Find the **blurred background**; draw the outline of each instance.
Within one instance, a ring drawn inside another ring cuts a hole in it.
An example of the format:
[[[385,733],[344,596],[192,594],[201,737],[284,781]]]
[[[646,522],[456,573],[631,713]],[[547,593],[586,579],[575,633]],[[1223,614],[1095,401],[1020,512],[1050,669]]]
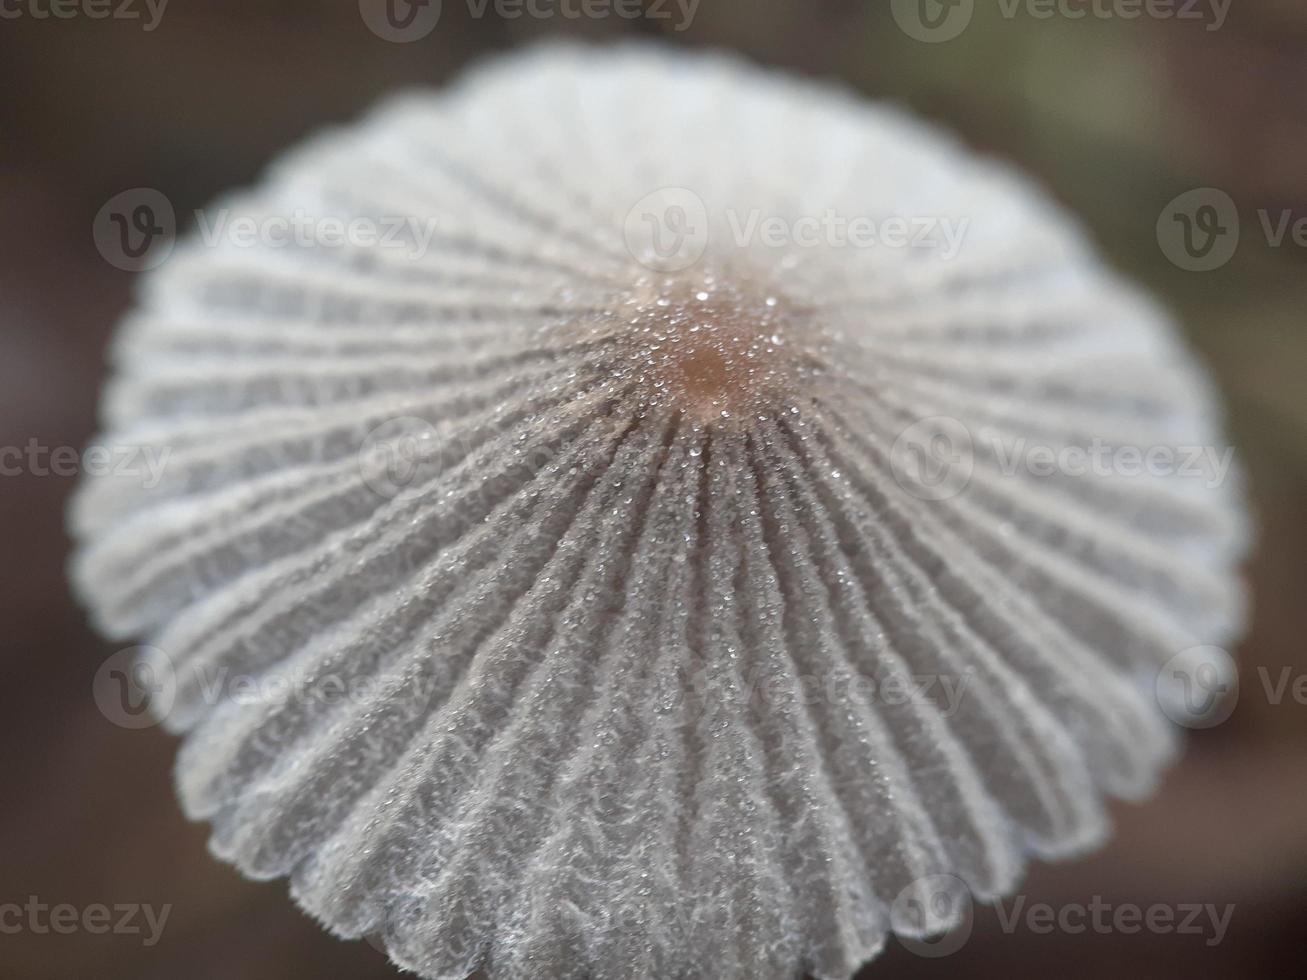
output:
[[[124,189],[157,188],[184,216],[230,187],[255,180],[271,157],[323,124],[347,121],[393,87],[442,83],[474,59],[562,32],[602,40],[637,34],[689,46],[715,46],[903,104],[960,132],[972,145],[1023,167],[1084,220],[1111,261],[1148,286],[1173,308],[1224,390],[1261,531],[1248,573],[1255,602],[1251,630],[1238,651],[1242,687],[1228,721],[1190,736],[1190,750],[1149,804],[1117,807],[1118,832],[1110,845],[1087,860],[1033,868],[1020,890],[1026,905],[1102,902],[1182,910],[1191,903],[1234,907],[1219,941],[1214,930],[1005,928],[996,909],[978,908],[966,941],[945,957],[924,957],[894,941],[861,977],[960,977],[1051,973],[1063,977],[1258,977],[1285,974],[1301,964],[1301,929],[1307,907],[1307,679],[1307,223],[1307,144],[1307,6],[1300,0],[1093,0],[886,0],[691,0],[649,3],[640,17],[564,17],[562,4],[538,3],[554,16],[504,17],[494,1],[444,0],[437,23],[425,7],[361,0],[268,0],[254,5],[201,0],[0,0],[0,446],[83,447],[93,435],[106,344],[136,285],[135,275],[104,261],[92,237],[97,212]],[[64,506],[75,477],[26,469],[0,476],[6,552],[0,567],[4,711],[0,711],[0,903],[170,906],[161,935],[111,933],[0,930],[0,979],[384,978],[398,975],[368,943],[336,941],[293,907],[283,883],[250,883],[206,853],[206,828],[184,821],[170,787],[175,741],[157,729],[127,730],[108,722],[92,698],[92,677],[114,649],[93,635],[65,588]],[[1193,249],[1163,231],[1186,206],[1212,238]]]

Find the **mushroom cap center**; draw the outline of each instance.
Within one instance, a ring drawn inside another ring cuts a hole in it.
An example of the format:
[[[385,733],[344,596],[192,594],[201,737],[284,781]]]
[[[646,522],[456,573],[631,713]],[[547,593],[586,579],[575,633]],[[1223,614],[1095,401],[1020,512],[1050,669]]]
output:
[[[779,409],[796,390],[804,375],[812,372],[821,361],[809,318],[783,297],[752,281],[701,273],[695,276],[654,276],[641,280],[616,310],[618,353],[615,374],[634,383],[647,402],[674,408],[702,423],[719,423]]]

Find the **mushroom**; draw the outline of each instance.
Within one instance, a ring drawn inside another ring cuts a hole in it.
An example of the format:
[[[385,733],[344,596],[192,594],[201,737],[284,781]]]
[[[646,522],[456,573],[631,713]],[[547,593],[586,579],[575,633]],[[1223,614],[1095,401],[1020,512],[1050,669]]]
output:
[[[213,822],[212,850],[253,878],[288,877],[298,904],[341,937],[380,936],[394,962],[425,977],[791,977],[848,977],[892,934],[926,936],[959,922],[963,905],[938,899],[941,880],[988,901],[1012,890],[1027,858],[1077,855],[1105,839],[1105,798],[1147,796],[1178,743],[1153,693],[1160,668],[1185,649],[1233,640],[1243,617],[1236,568],[1247,539],[1237,474],[1218,467],[1219,415],[1207,383],[1163,312],[1101,264],[1074,223],[1021,178],[899,111],[715,54],[555,46],[493,61],[444,92],[400,95],[358,124],[315,137],[207,217],[255,233],[194,235],[151,275],[119,335],[102,439],[168,453],[157,484],[118,473],[85,480],[74,505],[76,586],[107,636],[147,638],[146,659],[170,684],[163,725],[185,735],[176,781],[187,816]]]

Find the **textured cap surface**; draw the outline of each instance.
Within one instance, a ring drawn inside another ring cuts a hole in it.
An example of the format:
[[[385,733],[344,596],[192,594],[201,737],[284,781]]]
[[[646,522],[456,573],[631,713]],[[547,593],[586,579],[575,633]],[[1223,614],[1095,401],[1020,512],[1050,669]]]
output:
[[[120,335],[103,439],[169,451],[158,485],[112,474],[87,482],[75,503],[76,579],[99,623],[113,637],[144,636],[175,683],[164,724],[187,733],[176,776],[186,813],[214,823],[213,850],[253,877],[288,876],[301,905],[341,936],[381,935],[395,961],[427,977],[728,977],[848,976],[895,932],[914,936],[950,924],[957,908],[932,900],[931,883],[953,875],[983,900],[1011,888],[1027,856],[1081,852],[1105,835],[1104,795],[1145,795],[1176,746],[1153,692],[1159,668],[1193,644],[1224,642],[1240,625],[1240,589],[1231,572],[1245,538],[1236,485],[1205,455],[1192,474],[1064,465],[1074,453],[1221,446],[1205,383],[1162,315],[1095,260],[1072,223],[1018,179],[900,113],[716,56],[550,48],[479,69],[446,93],[408,95],[287,155],[258,187],[221,202],[233,218],[362,221],[391,232],[390,241],[190,241],[151,277]],[[1037,445],[1055,465],[1019,465]],[[853,244],[853,217],[878,240]]]

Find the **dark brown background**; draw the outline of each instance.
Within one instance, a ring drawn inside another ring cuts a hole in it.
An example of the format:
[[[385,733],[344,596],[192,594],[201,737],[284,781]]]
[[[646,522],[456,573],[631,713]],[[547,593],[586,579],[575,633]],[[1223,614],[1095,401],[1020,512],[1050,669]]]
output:
[[[1307,8],[1300,2],[1237,1],[1220,31],[1194,21],[1001,18],[994,0],[981,0],[967,33],[949,44],[921,45],[898,30],[885,3],[860,0],[703,0],[691,29],[677,35],[649,22],[634,27],[684,44],[721,46],[902,102],[961,131],[973,144],[1023,165],[1084,218],[1112,260],[1152,287],[1177,311],[1227,393],[1233,435],[1249,471],[1262,541],[1249,569],[1256,603],[1251,633],[1239,651],[1243,689],[1231,720],[1192,737],[1189,753],[1150,804],[1118,807],[1119,831],[1110,847],[1082,862],[1034,868],[1021,889],[1028,902],[1236,903],[1225,941],[1209,949],[1200,935],[1002,933],[993,910],[978,910],[974,934],[961,950],[939,961],[919,958],[894,944],[866,977],[1023,975],[1036,970],[1067,977],[1269,976],[1298,971],[1307,891],[1307,705],[1269,700],[1257,670],[1307,672],[1307,384],[1307,253],[1293,246],[1272,250],[1257,232],[1256,209],[1307,211]],[[0,20],[0,445],[83,446],[92,435],[104,344],[134,290],[134,277],[105,264],[92,245],[91,222],[103,202],[126,187],[159,187],[184,214],[230,186],[253,180],[277,151],[324,123],[350,119],[382,93],[401,84],[441,82],[477,56],[562,30],[604,38],[635,29],[615,20],[579,24],[470,18],[465,0],[448,0],[437,30],[414,45],[385,43],[366,30],[354,0],[247,3],[172,0],[155,32],[121,20]],[[332,940],[290,904],[283,884],[248,883],[205,852],[206,828],[185,823],[172,797],[169,772],[176,743],[157,730],[123,731],[101,717],[90,694],[94,670],[113,649],[94,636],[65,590],[63,510],[71,479],[30,475],[0,477],[4,538],[0,583],[2,709],[0,713],[0,902],[172,904],[162,942],[148,949],[134,936],[0,934],[0,978],[387,978],[396,974],[369,945]],[[1246,236],[1231,264],[1208,274],[1182,273],[1163,258],[1153,225],[1171,197],[1198,185],[1223,188],[1238,202]]]

